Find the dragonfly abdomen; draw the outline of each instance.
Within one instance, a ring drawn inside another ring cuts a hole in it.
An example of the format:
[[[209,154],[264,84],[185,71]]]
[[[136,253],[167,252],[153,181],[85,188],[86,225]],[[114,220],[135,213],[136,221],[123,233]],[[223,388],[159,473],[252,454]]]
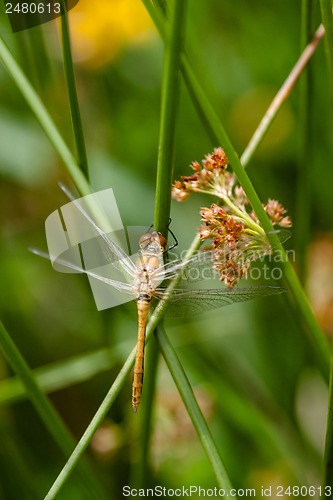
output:
[[[144,359],[145,337],[149,309],[151,300],[151,296],[147,293],[140,293],[140,294],[137,300],[138,318],[138,332],[136,352],[132,390],[132,403],[133,411],[136,412],[141,400],[144,370]]]

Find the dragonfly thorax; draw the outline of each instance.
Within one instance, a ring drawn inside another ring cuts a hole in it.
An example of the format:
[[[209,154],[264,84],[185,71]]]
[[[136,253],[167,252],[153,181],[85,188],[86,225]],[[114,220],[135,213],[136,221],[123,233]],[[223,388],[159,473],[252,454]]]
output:
[[[141,293],[148,294],[152,294],[157,286],[162,282],[160,270],[163,268],[163,253],[166,248],[166,240],[163,235],[155,231],[145,234],[139,239],[140,251],[140,257],[136,263],[136,277],[134,286],[139,296]]]
[[[167,249],[167,241],[165,237],[160,233],[156,231],[152,231],[141,236],[139,241],[139,245],[142,252],[147,252],[154,253],[158,255],[165,252]]]
[[[133,289],[135,290],[137,297],[137,302],[150,302],[152,296],[157,285],[153,277],[154,268],[149,265],[146,260],[146,255],[137,262],[137,270],[138,270],[136,278],[133,284]]]

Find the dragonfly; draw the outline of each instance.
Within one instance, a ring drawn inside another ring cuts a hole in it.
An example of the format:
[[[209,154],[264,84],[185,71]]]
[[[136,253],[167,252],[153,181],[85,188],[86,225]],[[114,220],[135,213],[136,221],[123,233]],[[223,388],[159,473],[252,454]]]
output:
[[[145,339],[149,312],[152,305],[156,305],[161,301],[165,301],[166,305],[163,309],[163,316],[172,317],[183,317],[195,315],[224,306],[238,302],[247,301],[258,297],[281,293],[286,291],[284,287],[273,286],[236,287],[232,289],[220,288],[214,289],[188,288],[189,277],[194,275],[193,270],[197,270],[196,277],[189,279],[194,281],[205,278],[212,268],[212,252],[199,252],[190,258],[178,259],[164,264],[164,256],[168,249],[166,238],[158,231],[151,229],[139,238],[139,249],[137,258],[134,262],[115,241],[110,235],[105,233],[82,206],[78,204],[76,206],[102,239],[104,251],[107,255],[108,260],[115,269],[120,272],[124,279],[114,279],[84,267],[61,258],[57,259],[56,263],[81,273],[85,273],[88,277],[96,279],[120,293],[128,295],[130,300],[136,300],[138,320],[138,327],[136,349],[132,388],[132,409],[136,413],[141,400],[143,383]],[[50,254],[35,248],[29,248],[34,253],[51,261]],[[182,287],[169,287],[164,285],[173,283],[175,279]],[[75,204],[76,199],[71,197]],[[179,277],[182,272],[183,277]]]

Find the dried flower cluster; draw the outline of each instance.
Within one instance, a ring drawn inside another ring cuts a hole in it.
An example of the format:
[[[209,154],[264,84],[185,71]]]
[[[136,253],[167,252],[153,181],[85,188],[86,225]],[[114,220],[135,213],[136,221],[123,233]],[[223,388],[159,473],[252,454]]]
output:
[[[214,194],[222,189],[227,188],[228,180],[231,175],[230,173],[226,171],[228,164],[228,159],[223,149],[219,147],[215,149],[212,154],[208,154],[202,162],[202,166],[196,161],[192,162],[191,167],[195,173],[190,176],[181,176],[182,181],[176,181],[173,186],[172,197],[178,201],[182,201],[186,200],[191,192],[201,192]]]
[[[249,202],[242,187],[238,185],[235,175],[227,170],[229,160],[221,147],[215,149],[213,153],[206,156],[201,165],[197,162],[193,162],[191,166],[195,173],[190,176],[182,176],[180,181],[176,181],[173,186],[173,197],[178,201],[185,201],[191,192],[209,193],[219,198],[222,206],[213,203],[210,208],[202,208],[200,213],[203,223],[199,229],[201,240],[211,240],[211,247],[214,265],[214,269],[219,273],[220,278],[228,288],[234,287],[239,281],[247,275],[251,262],[271,252],[271,248],[268,239],[255,214],[251,209]],[[285,228],[291,226],[291,218],[285,215],[286,211],[278,201],[271,199],[263,206],[273,225]]]

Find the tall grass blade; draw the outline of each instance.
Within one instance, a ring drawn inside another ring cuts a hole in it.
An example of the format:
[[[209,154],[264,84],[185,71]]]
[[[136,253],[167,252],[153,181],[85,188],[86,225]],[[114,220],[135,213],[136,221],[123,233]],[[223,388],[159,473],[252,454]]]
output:
[[[324,465],[324,469],[323,486],[324,490],[327,485],[333,488],[333,358],[331,361],[331,368],[329,388],[328,407],[327,418],[326,435],[325,442]]]
[[[46,427],[57,443],[59,447],[64,453],[66,457],[71,453],[74,446],[74,440],[70,433],[55,410],[50,402],[44,394],[38,384],[35,380],[29,367],[15,345],[1,321],[0,323],[0,348],[12,368],[21,379],[26,389],[28,395],[38,414]],[[107,498],[99,479],[95,477],[95,474],[87,463],[82,462],[78,471],[81,478],[80,486],[83,496],[88,489],[91,498],[102,499]]]
[[[213,469],[219,486],[229,492],[231,488],[231,484],[228,476],[206,422],[198,405],[191,386],[188,380],[181,364],[163,329],[158,326],[156,335],[161,350],[176,385],[185,405],[192,422]]]
[[[98,428],[103,421],[126,380],[134,364],[136,348],[134,348],[128,357],[117,377],[111,387],[87,428],[66,462],[47,494],[44,500],[50,500],[56,497],[75,468]],[[147,334],[147,341],[150,335]]]
[[[332,4],[331,0],[320,0],[320,3],[322,19],[325,30],[325,38],[324,42],[325,46],[326,61],[329,80],[329,87],[331,106],[331,111],[333,111],[333,23],[332,8]]]
[[[161,114],[156,186],[155,203],[155,212],[154,225],[157,230],[167,232],[167,228],[169,220],[171,200],[171,189],[173,178],[174,145],[175,141],[176,120],[179,96],[179,89],[180,83],[179,79],[180,57],[182,50],[182,45],[183,29],[185,22],[185,18],[186,0],[174,0],[169,3],[170,10],[169,14],[170,20],[170,28],[165,41],[161,104]]]
[[[32,371],[33,376],[37,383],[44,393],[49,393],[63,389],[90,379],[96,375],[110,369],[117,362],[114,353],[111,359],[110,353],[108,349],[101,349],[101,350],[90,352],[86,354],[78,355],[72,358],[59,361],[37,368]],[[0,381],[0,405],[6,404],[23,400],[27,398],[28,396],[24,385],[19,377],[10,377]]]
[[[241,160],[242,165],[248,164],[256,150],[263,140],[271,126],[283,104],[287,99],[293,89],[317,48],[324,35],[324,29],[322,25],[320,25],[312,38],[306,46],[290,73],[277,93],[254,133],[250,141],[242,155]]]
[[[299,279],[302,284],[306,283],[307,273],[307,251],[310,235],[310,217],[312,201],[310,194],[311,181],[313,170],[311,167],[313,159],[313,127],[312,123],[313,109],[313,75],[311,61],[307,66],[300,80],[299,116],[298,125],[300,133],[300,149],[298,163],[298,171],[297,182],[295,226],[294,232],[295,244],[295,248],[297,255],[297,272]],[[302,0],[301,15],[301,50],[310,42],[312,31],[314,8],[314,4],[313,0]]]
[[[62,50],[63,54],[64,69],[68,93],[73,131],[78,164],[86,178],[89,179],[88,163],[87,158],[85,142],[78,99],[72,55],[70,40],[70,36],[67,11],[63,5],[64,13],[61,17]],[[64,4],[64,0],[62,0],[62,4]]]
[[[164,54],[162,84],[160,128],[157,167],[154,220],[154,228],[167,236],[170,213],[171,191],[173,176],[173,167],[175,143],[177,113],[179,98],[180,76],[180,56],[182,52],[183,35],[186,18],[186,6],[187,0],[172,0],[168,5],[168,14],[169,22],[167,26],[167,34],[164,47]],[[153,401],[155,393],[155,384],[157,376],[159,352],[157,342],[152,342],[149,347],[149,354],[153,359],[149,361],[149,369],[146,374],[145,381],[145,395],[141,418],[142,430],[139,449],[141,454],[135,473],[137,487],[144,486],[149,475],[149,443],[152,432],[152,423]]]

